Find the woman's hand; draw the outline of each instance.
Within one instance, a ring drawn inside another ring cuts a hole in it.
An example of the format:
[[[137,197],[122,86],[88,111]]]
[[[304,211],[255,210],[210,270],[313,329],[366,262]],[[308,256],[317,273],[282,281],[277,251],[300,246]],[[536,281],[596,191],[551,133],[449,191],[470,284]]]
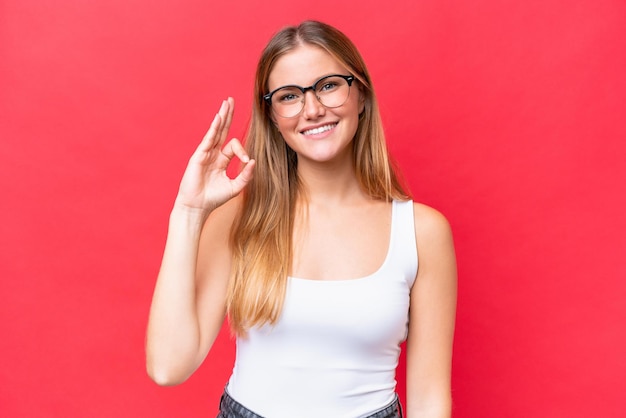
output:
[[[250,159],[240,142],[234,138],[225,143],[232,120],[234,109],[234,101],[231,97],[223,102],[208,131],[191,157],[182,179],[175,205],[178,208],[209,213],[213,210],[240,193],[252,178],[255,161]],[[242,170],[234,179],[229,178],[226,172],[229,163],[235,156],[244,163]]]

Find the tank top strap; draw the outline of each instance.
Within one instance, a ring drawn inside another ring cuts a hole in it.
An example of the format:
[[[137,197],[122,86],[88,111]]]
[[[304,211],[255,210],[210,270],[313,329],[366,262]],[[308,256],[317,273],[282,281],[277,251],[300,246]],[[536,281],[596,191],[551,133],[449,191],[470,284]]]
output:
[[[407,284],[411,287],[416,277],[418,266],[418,260],[417,247],[415,233],[415,226],[413,206],[413,200],[403,201],[393,200],[391,233],[392,239],[390,245],[391,265],[395,268],[401,269],[402,274],[406,278]]]

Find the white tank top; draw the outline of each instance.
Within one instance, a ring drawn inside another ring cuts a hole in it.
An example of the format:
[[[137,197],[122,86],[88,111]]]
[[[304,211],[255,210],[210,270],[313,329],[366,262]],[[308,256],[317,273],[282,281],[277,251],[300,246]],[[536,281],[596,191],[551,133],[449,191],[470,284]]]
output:
[[[412,201],[401,202],[393,201],[390,241],[385,261],[375,273],[359,279],[328,281],[289,278],[287,292],[282,314],[276,325],[250,329],[246,339],[237,338],[236,362],[226,390],[234,399],[256,413],[267,418],[345,417],[350,418],[364,417],[386,406],[394,400],[396,383],[395,372],[400,352],[399,344],[406,339],[408,327],[409,296],[417,271],[417,254]]]

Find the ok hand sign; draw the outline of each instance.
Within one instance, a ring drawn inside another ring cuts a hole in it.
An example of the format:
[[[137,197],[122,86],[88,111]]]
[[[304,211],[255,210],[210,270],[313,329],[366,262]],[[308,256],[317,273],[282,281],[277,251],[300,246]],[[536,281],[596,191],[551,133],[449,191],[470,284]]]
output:
[[[255,161],[250,159],[239,140],[234,138],[225,143],[232,120],[234,109],[234,101],[231,97],[223,102],[208,131],[191,157],[182,179],[175,205],[185,209],[197,210],[210,212],[227,201],[239,194],[252,178]],[[226,171],[227,167],[231,160],[235,156],[244,163],[242,170],[234,179],[228,177]]]

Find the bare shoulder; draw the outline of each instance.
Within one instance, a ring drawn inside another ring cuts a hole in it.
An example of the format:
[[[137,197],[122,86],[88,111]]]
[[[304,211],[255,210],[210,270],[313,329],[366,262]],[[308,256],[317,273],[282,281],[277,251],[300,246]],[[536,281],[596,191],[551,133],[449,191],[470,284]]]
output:
[[[215,248],[218,247],[228,247],[230,232],[234,221],[242,205],[243,197],[239,195],[225,203],[211,212],[206,221],[203,228],[200,243],[201,247],[210,247],[215,251],[217,250],[224,251],[228,248]]]
[[[232,226],[232,225],[242,205],[243,199],[242,195],[238,195],[214,210],[207,219],[204,226],[202,235],[203,239],[209,238],[215,234],[222,235],[225,231],[228,235]]]
[[[415,233],[419,263],[418,276],[425,277],[435,276],[436,277],[448,277],[451,283],[455,281],[456,273],[456,262],[455,251],[452,233],[450,225],[445,216],[435,209],[422,204],[414,203]]]
[[[436,209],[420,203],[414,203],[414,215],[416,236],[418,243],[426,241],[428,242],[452,239],[452,234],[450,224],[444,215]]]
[[[226,278],[230,268],[231,254],[229,242],[232,225],[238,214],[243,202],[243,198],[239,195],[217,208],[210,214],[203,227],[199,248],[197,265],[199,277],[211,276],[217,271],[219,276]]]

